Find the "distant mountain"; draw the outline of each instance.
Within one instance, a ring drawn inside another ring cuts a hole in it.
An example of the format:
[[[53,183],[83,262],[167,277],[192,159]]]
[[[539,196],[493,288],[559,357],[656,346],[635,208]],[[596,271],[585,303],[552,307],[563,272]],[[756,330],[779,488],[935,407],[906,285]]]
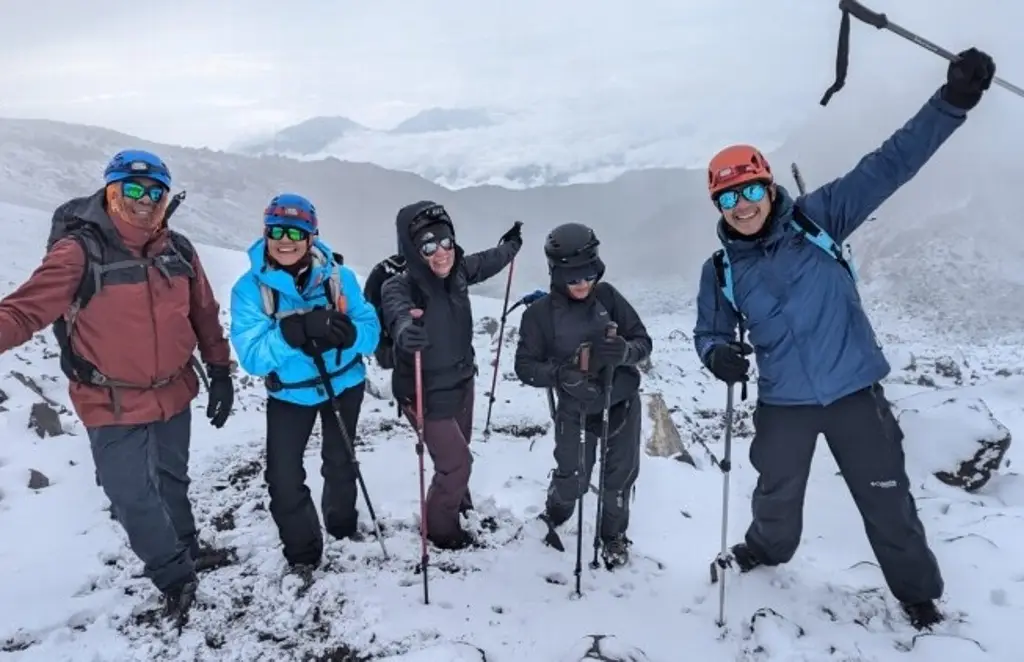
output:
[[[395,134],[412,134],[451,131],[482,128],[492,126],[498,123],[497,119],[489,110],[476,108],[439,108],[435,107],[422,111],[398,124],[388,133]]]
[[[366,127],[343,116],[321,116],[312,118],[279,131],[268,138],[254,141],[236,147],[232,151],[252,156],[275,154],[284,155],[307,156],[321,153],[333,143],[347,135],[371,130]]]
[[[243,249],[260,233],[262,208],[274,193],[294,190],[309,195],[322,213],[323,236],[355,266],[366,266],[395,250],[394,213],[403,205],[430,198],[450,208],[461,243],[470,251],[492,246],[514,220],[523,220],[526,244],[516,263],[514,292],[546,286],[547,271],[541,248],[545,234],[557,224],[579,219],[593,226],[599,235],[610,281],[631,295],[645,294],[665,312],[692,306],[702,263],[719,245],[715,235],[716,212],[707,197],[705,169],[655,168],[630,171],[609,181],[514,189],[492,185],[447,189],[414,174],[332,158],[302,161],[275,156],[253,157],[153,143],[108,130],[48,121],[0,120],[0,201],[51,211],[65,199],[97,190],[106,160],[117,150],[133,146],[154,149],[169,162],[177,188],[188,189],[188,198],[173,222],[200,243]],[[1024,270],[1024,236],[1011,195],[1020,177],[1012,155],[1024,150],[1024,136],[1001,130],[1002,122],[969,121],[917,175],[877,211],[877,221],[868,223],[851,238],[861,277],[865,303],[940,334],[957,333],[970,340],[1017,332],[1024,327]],[[811,188],[844,174],[919,109],[924,97],[914,102],[872,103],[872,115],[853,104],[841,105],[804,126],[785,146],[768,154],[780,183],[793,190],[788,163],[797,159]],[[499,277],[479,290],[500,297],[505,283]]]

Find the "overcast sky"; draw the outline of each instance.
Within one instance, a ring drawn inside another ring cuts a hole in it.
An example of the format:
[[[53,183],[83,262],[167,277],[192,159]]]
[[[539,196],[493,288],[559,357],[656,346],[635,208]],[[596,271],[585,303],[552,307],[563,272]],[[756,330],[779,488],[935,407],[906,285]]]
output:
[[[515,109],[573,108],[577,112],[618,114],[631,107],[665,108],[664,122],[699,122],[701,117],[685,117],[688,98],[716,99],[733,112],[810,113],[832,78],[839,13],[833,0],[731,0],[725,3],[671,0],[519,0],[512,2],[453,0],[182,0],[154,4],[73,0],[5,0],[0,11],[5,36],[0,42],[0,116],[39,117],[101,125],[161,142],[222,147],[235,139],[285,126],[315,115],[344,115],[370,126],[389,127],[420,110],[434,106],[488,106]],[[872,0],[870,6],[889,13],[891,19],[955,50],[977,42],[998,57],[1001,74],[1024,84],[1024,48],[1019,33],[1024,20],[1024,3],[978,0],[968,4],[946,0]],[[944,64],[913,45],[855,22],[850,93],[864,94],[874,76],[889,75],[883,86],[898,90],[900,77],[925,72],[939,83]]]

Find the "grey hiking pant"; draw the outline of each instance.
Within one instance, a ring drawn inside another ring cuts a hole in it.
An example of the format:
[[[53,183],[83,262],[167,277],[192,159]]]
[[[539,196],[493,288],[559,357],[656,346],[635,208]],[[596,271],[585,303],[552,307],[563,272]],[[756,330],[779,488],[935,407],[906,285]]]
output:
[[[880,385],[875,385],[825,406],[773,406],[759,403],[754,415],[755,436],[750,449],[750,459],[759,476],[752,498],[753,521],[746,534],[746,543],[761,562],[772,566],[790,561],[797,550],[802,533],[802,510],[817,436],[823,433],[862,518],[868,539],[890,590],[898,600],[911,604],[940,598],[945,587],[936,559],[930,549],[909,486],[902,443],[903,434]]]
[[[473,508],[469,488],[473,459],[470,447],[474,406],[474,383],[471,379],[464,388],[462,404],[454,417],[436,419],[424,418],[424,443],[433,463],[434,473],[426,495],[426,525],[428,539],[442,547],[459,538],[462,532],[460,514]],[[403,411],[415,430],[416,424],[415,408],[406,406]]]
[[[113,514],[127,534],[131,549],[143,561],[145,574],[163,592],[194,576],[193,554],[197,553],[196,527],[188,494],[190,480],[188,473],[191,423],[191,410],[187,408],[169,420],[141,425],[112,425],[87,429],[98,480],[111,503]]]
[[[635,394],[628,399],[611,407],[609,418],[609,435],[605,465],[602,469],[605,482],[602,504],[601,538],[608,539],[626,532],[629,522],[629,497],[639,473],[641,438],[641,405],[639,395]],[[597,457],[603,417],[599,414],[587,416],[584,456],[585,466],[579,467],[581,435],[579,414],[559,411],[556,416],[554,457],[556,465],[547,494],[546,511],[553,524],[557,526],[569,519],[574,510],[578,497],[588,489]]]

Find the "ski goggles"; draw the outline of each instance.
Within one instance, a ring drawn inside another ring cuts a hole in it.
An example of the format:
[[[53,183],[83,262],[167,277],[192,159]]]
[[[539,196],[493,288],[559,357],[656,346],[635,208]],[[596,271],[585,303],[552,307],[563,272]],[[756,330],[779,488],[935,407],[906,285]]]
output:
[[[760,182],[755,182],[738,189],[734,189],[725,191],[720,194],[715,202],[722,211],[734,209],[739,203],[741,197],[753,203],[757,203],[764,199],[767,193],[767,189],[766,185]]]
[[[581,285],[585,283],[588,284],[592,283],[597,280],[597,274],[593,274],[584,277],[576,278],[565,281],[568,286],[576,286]]]
[[[301,228],[285,226],[271,226],[266,228],[265,232],[265,236],[270,239],[277,241],[286,238],[295,242],[304,241],[310,236],[309,232]]]
[[[454,245],[454,240],[450,237],[444,237],[436,240],[430,240],[422,243],[420,247],[420,253],[425,257],[432,257],[438,250],[443,249],[447,251],[452,249]]]
[[[123,197],[136,201],[140,200],[144,197],[148,197],[154,203],[159,203],[166,192],[166,188],[161,184],[155,184],[147,187],[147,186],[136,181],[126,180],[121,183],[121,192]]]

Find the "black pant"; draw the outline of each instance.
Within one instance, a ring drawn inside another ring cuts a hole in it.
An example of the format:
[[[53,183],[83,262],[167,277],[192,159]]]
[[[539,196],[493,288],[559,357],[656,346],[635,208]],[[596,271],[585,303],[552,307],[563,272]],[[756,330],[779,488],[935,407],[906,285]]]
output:
[[[626,532],[629,522],[629,496],[639,472],[642,421],[639,395],[635,394],[628,399],[613,406],[610,411],[606,466],[602,466],[605,482],[602,504],[601,538],[607,539]],[[587,416],[584,456],[585,466],[579,467],[581,434],[579,414],[559,411],[556,418],[554,455],[556,466],[548,491],[546,509],[554,524],[560,524],[572,516],[578,496],[588,489],[596,457],[602,425],[602,415]]]
[[[840,399],[829,406],[773,406],[759,403],[754,415],[755,436],[750,449],[750,461],[760,475],[752,499],[753,521],[746,534],[746,543],[761,561],[770,566],[790,561],[797,549],[803,531],[802,508],[818,434],[823,434],[862,517],[867,536],[890,590],[901,602],[914,603],[940,598],[945,588],[936,559],[930,549],[910,491],[902,445],[903,434],[879,384]]]
[[[318,564],[322,556],[323,542],[319,518],[309,490],[305,483],[306,475],[303,463],[304,454],[318,414],[321,420],[322,440],[322,475],[324,479],[321,504],[325,528],[330,535],[338,539],[353,535],[357,529],[357,484],[355,467],[338,423],[338,418],[328,401],[316,407],[300,406],[270,397],[267,404],[267,458],[265,476],[269,491],[271,514],[278,528],[286,560],[291,564]],[[335,400],[335,407],[344,423],[349,439],[354,442],[357,424],[366,385],[361,383],[342,392]]]

